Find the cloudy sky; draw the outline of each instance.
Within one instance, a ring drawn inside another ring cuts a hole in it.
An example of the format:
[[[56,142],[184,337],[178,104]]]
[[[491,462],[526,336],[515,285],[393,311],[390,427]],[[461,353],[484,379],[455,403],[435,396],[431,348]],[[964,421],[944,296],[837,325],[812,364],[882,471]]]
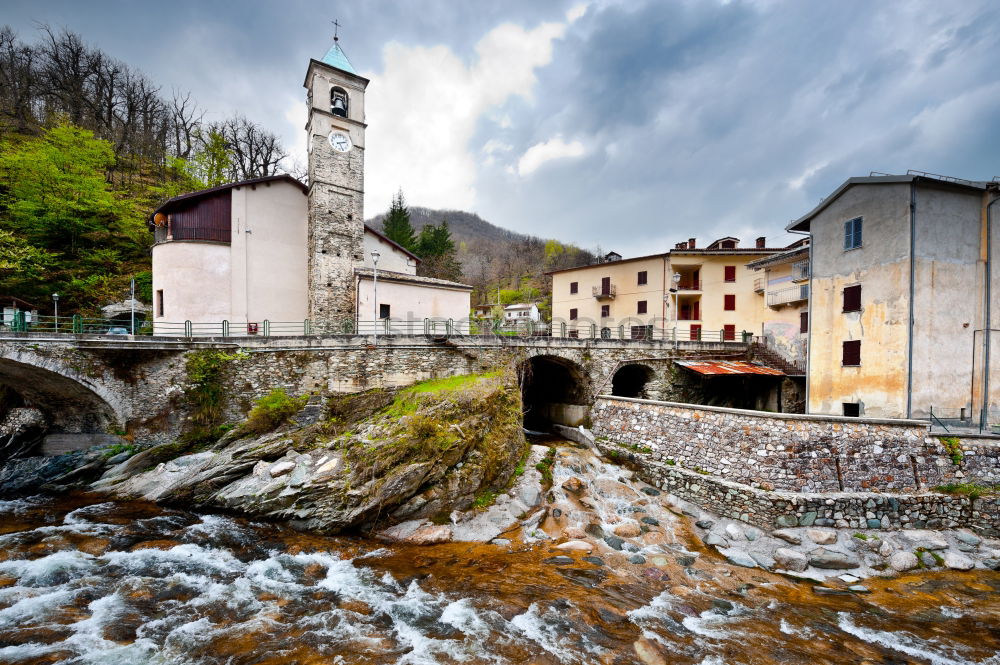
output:
[[[37,23],[70,28],[95,45],[143,70],[165,89],[189,90],[212,119],[238,110],[281,135],[292,153],[304,160],[304,74],[309,57],[321,57],[331,42],[334,18],[341,22],[341,43],[358,72],[371,79],[367,95],[366,216],[384,211],[398,186],[412,205],[469,210],[510,229],[633,255],[665,250],[681,239],[736,235],[748,243],[759,234],[784,242],[783,225],[805,212],[847,178],[877,171],[902,173],[910,168],[974,179],[1000,176],[1000,14],[994,1],[730,1],[432,0],[340,2],[68,1],[5,1],[0,20],[13,26],[26,42],[35,40]]]

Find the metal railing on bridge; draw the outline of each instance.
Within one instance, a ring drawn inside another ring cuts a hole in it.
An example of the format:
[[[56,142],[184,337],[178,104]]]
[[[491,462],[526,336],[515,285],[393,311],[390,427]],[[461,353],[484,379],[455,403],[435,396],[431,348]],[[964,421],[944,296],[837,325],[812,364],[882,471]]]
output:
[[[544,338],[615,340],[638,342],[703,343],[733,342],[746,344],[752,342],[753,334],[745,331],[703,329],[688,325],[673,327],[638,325],[601,326],[595,323],[571,321],[552,324],[532,321],[513,322],[470,319],[461,320],[445,319],[405,320],[400,319],[320,321],[236,321],[200,322],[186,321],[180,322],[148,321],[136,322],[134,331],[130,322],[123,323],[101,319],[84,318],[78,315],[66,317],[26,317],[20,316],[0,324],[0,332],[65,334],[72,335],[90,334],[105,335],[110,339],[143,336],[194,338],[221,338],[244,337],[248,338],[298,336],[406,336],[500,338],[532,337]]]

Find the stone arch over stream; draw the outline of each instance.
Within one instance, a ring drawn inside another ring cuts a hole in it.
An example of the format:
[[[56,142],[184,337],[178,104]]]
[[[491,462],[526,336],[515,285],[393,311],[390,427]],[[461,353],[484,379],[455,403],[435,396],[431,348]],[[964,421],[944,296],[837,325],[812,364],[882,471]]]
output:
[[[557,355],[540,354],[529,357],[520,364],[518,372],[525,414],[524,423],[529,429],[544,430],[554,423],[570,426],[584,424],[588,417],[593,388],[590,375],[584,367],[573,360]]]

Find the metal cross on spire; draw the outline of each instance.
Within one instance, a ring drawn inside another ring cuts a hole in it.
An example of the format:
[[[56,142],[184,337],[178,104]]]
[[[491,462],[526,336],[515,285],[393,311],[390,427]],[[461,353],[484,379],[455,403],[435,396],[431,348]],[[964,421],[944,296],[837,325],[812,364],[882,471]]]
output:
[[[335,27],[335,31],[334,40],[335,42],[339,41],[339,26],[340,28],[339,20],[335,20],[331,22]]]

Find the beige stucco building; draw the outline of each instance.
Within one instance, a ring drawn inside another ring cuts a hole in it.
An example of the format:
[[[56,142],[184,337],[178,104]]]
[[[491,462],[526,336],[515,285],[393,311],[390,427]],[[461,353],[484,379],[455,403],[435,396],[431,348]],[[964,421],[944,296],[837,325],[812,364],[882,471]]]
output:
[[[717,240],[700,249],[694,238],[678,244],[671,251],[648,256],[610,261],[593,265],[552,272],[554,334],[560,334],[564,325],[568,335],[587,336],[594,334],[617,337],[621,334],[633,338],[650,335],[656,338],[687,340],[739,340],[745,334],[760,336],[770,322],[797,323],[796,314],[779,308],[768,308],[764,295],[754,290],[755,275],[747,269],[747,263],[783,252],[784,248],[767,248],[762,237],[757,240],[754,247],[739,247],[739,239],[728,237]]]
[[[1000,322],[1000,304],[994,267],[1000,235],[992,222],[997,194],[996,184],[913,173],[906,175],[850,178],[814,209],[787,227],[792,231],[810,233],[811,249],[807,400],[809,413],[893,418],[930,417],[931,411],[942,420],[992,423],[1000,420],[995,406],[1000,398],[1000,377],[995,360]]]
[[[336,42],[322,59],[310,61],[305,82],[308,94],[309,186],[287,175],[274,175],[199,191],[169,199],[149,216],[156,240],[153,249],[153,334],[219,335],[224,334],[306,334],[312,332],[415,332],[469,318],[471,286],[417,276],[418,257],[363,223],[364,162],[364,94],[368,81],[357,75]]]
[[[755,291],[761,298],[765,308],[761,325],[760,340],[801,371],[805,369],[807,356],[809,293],[809,240],[804,238],[789,246],[787,250],[748,263],[746,267],[752,271]]]

